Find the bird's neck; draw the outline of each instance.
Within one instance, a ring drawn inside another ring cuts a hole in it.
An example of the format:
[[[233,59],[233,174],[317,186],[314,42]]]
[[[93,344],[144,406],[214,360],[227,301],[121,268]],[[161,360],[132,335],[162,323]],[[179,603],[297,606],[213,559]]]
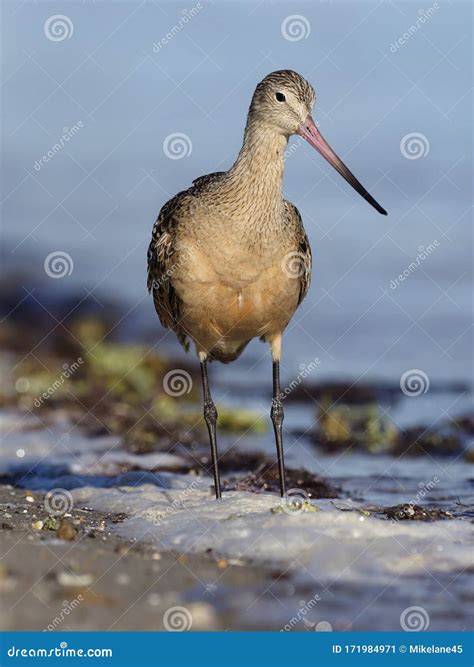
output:
[[[284,154],[288,141],[287,137],[278,132],[273,128],[258,124],[248,123],[245,131],[243,145],[236,161],[228,173],[231,182],[242,194],[245,198],[264,210],[270,210],[282,205],[282,185],[284,169]]]

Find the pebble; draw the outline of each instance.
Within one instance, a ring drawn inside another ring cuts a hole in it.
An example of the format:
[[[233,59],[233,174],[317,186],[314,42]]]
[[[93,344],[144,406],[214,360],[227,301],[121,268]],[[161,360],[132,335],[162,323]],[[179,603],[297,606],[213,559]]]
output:
[[[31,526],[34,530],[42,530],[44,526],[44,522],[41,520],[39,520],[32,523]]]
[[[202,630],[215,627],[217,622],[215,611],[211,605],[199,602],[189,605],[189,611],[191,612],[192,618],[193,628],[197,630]]]
[[[93,582],[94,578],[92,574],[77,574],[64,571],[58,573],[57,578],[59,585],[66,587],[78,587],[76,588],[86,587],[90,586]]]
[[[116,576],[116,580],[118,584],[122,585],[126,585],[130,583],[131,579],[130,575],[126,573],[120,573]]]
[[[11,575],[7,568],[0,562],[0,592],[7,592],[13,589],[16,585],[15,580]]]
[[[76,529],[72,525],[69,520],[63,518],[61,521],[59,526],[56,532],[56,536],[60,539],[72,541],[76,539],[77,533]]]
[[[56,530],[59,528],[59,524],[57,519],[55,518],[57,517],[52,517],[50,516],[45,520],[44,525],[45,530]]]
[[[122,556],[126,554],[130,551],[130,548],[127,546],[122,544],[118,544],[114,549],[114,552]]]
[[[162,596],[156,593],[150,593],[147,597],[147,603],[152,606],[158,606],[162,600]]]
[[[315,630],[318,632],[328,632],[332,631],[332,626],[329,622],[325,621],[321,621],[315,626]]]

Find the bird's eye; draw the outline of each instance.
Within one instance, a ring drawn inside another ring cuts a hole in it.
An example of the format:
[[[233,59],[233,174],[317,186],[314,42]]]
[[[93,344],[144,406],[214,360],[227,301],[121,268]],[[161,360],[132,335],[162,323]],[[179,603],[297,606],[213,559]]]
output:
[[[284,94],[280,92],[276,92],[275,95],[276,100],[279,102],[285,102],[286,99]]]

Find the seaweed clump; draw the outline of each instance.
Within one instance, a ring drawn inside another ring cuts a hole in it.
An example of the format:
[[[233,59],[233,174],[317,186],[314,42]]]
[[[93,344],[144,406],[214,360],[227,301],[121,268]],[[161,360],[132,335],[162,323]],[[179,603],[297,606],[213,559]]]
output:
[[[229,491],[244,491],[254,493],[264,493],[268,492],[279,493],[279,478],[278,471],[275,466],[262,466],[256,470],[241,477],[234,477],[224,481],[224,490]],[[287,488],[292,491],[299,489],[310,498],[314,499],[327,498],[337,498],[340,490],[319,476],[302,469],[286,469],[286,478]]]
[[[314,433],[314,441],[329,451],[352,448],[375,454],[388,454],[394,456],[420,456],[427,455],[440,457],[458,455],[466,449],[472,434],[473,417],[468,415],[444,422],[435,427],[421,426],[405,429],[397,427],[378,404],[356,405],[336,402],[332,404],[327,398],[318,407],[317,423]],[[465,459],[470,460],[468,454]]]
[[[455,518],[450,512],[437,508],[428,508],[413,504],[402,504],[386,508],[379,510],[379,513],[390,519],[397,521],[423,521],[427,522],[441,520],[447,520]]]
[[[343,403],[329,405],[329,401],[325,400],[320,406],[316,433],[316,437],[320,444],[328,449],[353,447],[367,450],[372,453],[383,453],[393,449],[398,439],[398,432],[396,427],[387,417],[377,404],[373,403],[366,405],[351,405]]]

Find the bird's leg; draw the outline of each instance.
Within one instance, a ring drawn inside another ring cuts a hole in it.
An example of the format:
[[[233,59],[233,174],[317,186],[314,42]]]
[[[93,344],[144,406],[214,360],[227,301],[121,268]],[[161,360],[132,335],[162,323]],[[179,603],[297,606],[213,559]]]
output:
[[[218,464],[216,436],[216,427],[218,414],[210,393],[207,366],[207,361],[205,359],[201,361],[201,366],[203,390],[204,412],[204,418],[206,422],[209,434],[213,469],[215,487],[216,499],[221,499],[221,493],[220,478]]]
[[[279,472],[281,497],[283,497],[286,491],[283,444],[282,435],[282,425],[284,417],[283,406],[281,398],[280,377],[280,369],[279,360],[273,359],[273,397],[271,411],[271,417],[274,429],[277,452]]]

